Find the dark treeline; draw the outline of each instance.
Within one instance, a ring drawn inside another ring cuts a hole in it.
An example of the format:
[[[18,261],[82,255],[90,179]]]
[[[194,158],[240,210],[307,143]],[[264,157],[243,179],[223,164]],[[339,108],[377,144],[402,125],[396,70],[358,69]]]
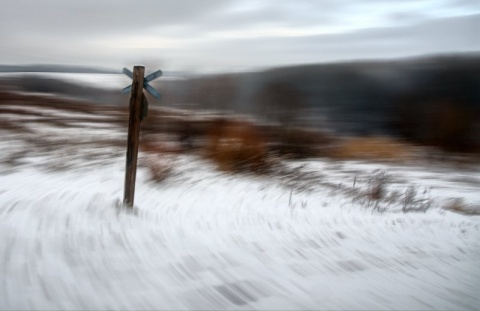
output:
[[[360,62],[296,66],[267,70],[262,72],[205,76],[182,80],[161,82],[160,87],[165,95],[163,104],[175,107],[193,107],[204,109],[226,110],[252,114],[264,120],[275,122],[287,126],[309,126],[332,129],[343,134],[358,135],[395,135],[414,142],[440,146],[452,151],[466,151],[475,147],[479,140],[480,102],[480,55],[461,55],[379,62]]]

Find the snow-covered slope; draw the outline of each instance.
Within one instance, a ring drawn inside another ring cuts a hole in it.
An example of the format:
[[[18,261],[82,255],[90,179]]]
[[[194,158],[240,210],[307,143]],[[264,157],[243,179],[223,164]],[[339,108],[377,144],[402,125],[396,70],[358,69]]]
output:
[[[18,134],[2,130],[0,174],[0,309],[243,309],[356,309],[477,309],[480,303],[477,292],[480,285],[480,216],[466,216],[441,209],[442,204],[451,198],[460,197],[470,204],[479,204],[479,170],[462,171],[449,169],[428,170],[421,168],[319,160],[287,164],[318,174],[320,181],[307,189],[284,182],[282,178],[222,174],[209,163],[195,155],[176,156],[173,176],[162,183],[152,182],[147,168],[141,166],[138,173],[134,212],[121,207],[124,172],[124,149],[90,144],[85,139],[104,141],[106,136],[116,139],[127,131],[121,128],[71,127],[63,132],[45,125]],[[365,187],[361,180],[379,168],[388,171],[398,182],[392,186],[417,185],[419,189],[428,188],[435,204],[426,213],[372,212],[342,188]],[[34,138],[50,142],[52,148],[40,148]]]

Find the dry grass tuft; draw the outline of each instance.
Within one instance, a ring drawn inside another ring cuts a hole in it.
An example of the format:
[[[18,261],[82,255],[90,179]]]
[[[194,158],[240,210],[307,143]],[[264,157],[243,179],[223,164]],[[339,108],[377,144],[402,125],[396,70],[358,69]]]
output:
[[[159,183],[163,182],[168,178],[173,175],[174,167],[174,162],[171,157],[159,156],[155,154],[150,153],[143,158],[142,165],[145,166],[149,169],[151,175],[151,179],[155,182]]]
[[[366,208],[370,209],[374,212],[384,212],[388,210],[396,210],[404,213],[415,212],[422,212],[424,213],[432,207],[435,201],[430,196],[428,189],[424,189],[422,193],[418,191],[418,187],[412,185],[401,191],[389,188],[393,181],[392,176],[385,171],[381,170],[377,170],[371,173],[373,174],[365,181],[365,190],[355,191],[354,200],[358,200],[358,202]]]
[[[465,204],[463,200],[459,198],[450,201],[444,208],[451,211],[462,214],[467,215],[480,215],[480,207],[478,206],[469,205]]]

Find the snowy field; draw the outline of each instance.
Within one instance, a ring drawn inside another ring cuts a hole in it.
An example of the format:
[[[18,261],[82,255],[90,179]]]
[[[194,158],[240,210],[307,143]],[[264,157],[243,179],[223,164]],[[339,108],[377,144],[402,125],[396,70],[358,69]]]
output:
[[[335,310],[382,310],[391,309],[414,310],[472,310],[480,307],[480,217],[451,212],[443,208],[457,198],[466,206],[480,206],[480,167],[418,166],[320,160],[286,163],[287,167],[303,173],[294,178],[279,176],[232,175],[218,172],[212,164],[196,155],[178,155],[173,158],[174,174],[162,183],[152,181],[149,170],[141,164],[149,158],[140,153],[134,211],[128,211],[120,205],[123,194],[125,149],[104,143],[109,140],[116,141],[126,136],[126,128],[98,121],[91,114],[71,113],[76,120],[66,128],[41,120],[56,114],[65,118],[69,111],[49,111],[47,116],[0,114],[0,123],[20,119],[21,129],[0,129],[0,292],[0,309],[31,310],[167,309],[172,310],[194,309]],[[411,186],[433,205],[425,212],[401,213],[401,204],[384,205],[385,211],[375,211],[369,203],[355,196],[368,188],[368,180],[379,169],[391,177],[390,190],[402,193]]]

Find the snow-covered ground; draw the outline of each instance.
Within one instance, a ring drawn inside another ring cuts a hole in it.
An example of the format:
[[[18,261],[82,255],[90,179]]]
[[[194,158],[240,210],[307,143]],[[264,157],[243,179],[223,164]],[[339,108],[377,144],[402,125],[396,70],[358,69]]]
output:
[[[22,121],[27,131],[20,133],[2,130],[0,166],[0,309],[204,309],[330,309],[342,310],[379,309],[477,309],[480,304],[480,217],[455,213],[441,208],[451,200],[460,197],[466,205],[480,206],[480,167],[461,169],[321,160],[291,162],[287,165],[305,172],[292,179],[280,176],[232,175],[218,172],[211,163],[195,155],[179,155],[174,158],[174,172],[170,178],[161,183],[152,182],[148,169],[141,165],[146,155],[140,155],[134,210],[130,211],[120,205],[123,194],[125,151],[118,147],[105,145],[105,141],[126,134],[126,129],[113,126],[83,127],[78,122],[63,130],[47,123],[39,125],[28,118]],[[356,198],[349,189],[361,191],[369,186],[366,181],[378,169],[385,171],[393,178],[390,188],[403,191],[411,185],[434,203],[426,213],[403,213],[394,208],[377,213]],[[52,144],[43,147],[35,141]]]

